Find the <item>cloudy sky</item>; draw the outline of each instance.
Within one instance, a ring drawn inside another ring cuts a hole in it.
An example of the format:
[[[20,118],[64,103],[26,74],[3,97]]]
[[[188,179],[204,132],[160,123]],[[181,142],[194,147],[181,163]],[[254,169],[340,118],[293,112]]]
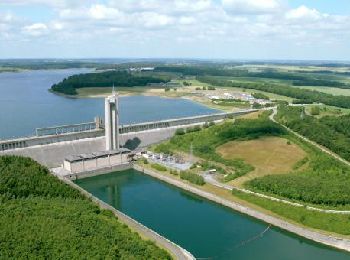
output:
[[[213,58],[236,59],[298,59],[329,60],[350,60],[350,0],[344,0],[0,0],[0,58],[95,58],[99,57],[116,58]]]

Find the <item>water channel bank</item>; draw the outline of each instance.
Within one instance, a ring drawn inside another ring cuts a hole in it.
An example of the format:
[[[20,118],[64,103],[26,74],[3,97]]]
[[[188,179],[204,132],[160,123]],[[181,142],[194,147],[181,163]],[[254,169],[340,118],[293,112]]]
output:
[[[180,188],[188,191],[215,202],[238,211],[242,213],[263,221],[272,225],[293,233],[306,238],[314,241],[320,243],[350,252],[350,240],[346,239],[338,238],[327,235],[294,225],[288,222],[282,220],[257,211],[255,210],[227,200],[219,197],[215,195],[204,191],[194,187],[181,181],[179,181],[147,169],[145,169],[137,165],[134,166],[135,169],[153,177],[171,184]]]
[[[289,224],[219,197],[163,175],[147,171],[145,175],[134,170],[129,170],[125,172],[113,173],[81,180],[76,183],[95,196],[113,206],[134,219],[184,248],[194,254],[196,258],[207,257],[214,259],[252,259],[256,258],[263,259],[349,259],[349,254],[329,248],[275,228],[269,226],[266,222],[285,229],[290,228]],[[308,230],[303,230],[307,233],[298,233],[300,227],[296,227],[295,233],[310,239]],[[235,208],[235,212],[228,208]],[[263,220],[264,222],[259,221],[255,218]],[[241,215],[238,211],[246,215]],[[315,238],[313,240],[321,242]],[[328,238],[333,242],[333,238]]]
[[[192,254],[187,251],[171,241],[162,236],[156,232],[148,228],[132,218],[105,202],[99,199],[90,193],[73,182],[69,178],[57,176],[64,182],[70,186],[78,190],[86,197],[90,199],[95,203],[102,209],[110,210],[121,222],[127,225],[130,229],[139,233],[144,239],[148,239],[156,243],[160,247],[166,249],[175,259],[182,260],[193,260],[195,259]]]

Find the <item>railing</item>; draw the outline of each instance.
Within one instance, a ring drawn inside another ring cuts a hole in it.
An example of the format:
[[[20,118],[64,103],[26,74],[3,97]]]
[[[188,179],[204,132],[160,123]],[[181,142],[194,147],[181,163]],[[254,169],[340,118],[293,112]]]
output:
[[[102,120],[97,117],[94,122],[53,127],[43,128],[36,128],[36,136],[30,137],[26,137],[8,140],[4,140],[0,141],[0,151],[2,151],[28,147],[36,145],[41,145],[65,141],[69,141],[86,138],[90,138],[102,136],[104,127]],[[174,119],[128,125],[123,125],[119,127],[120,134],[144,131],[155,129],[165,128],[189,125],[221,120],[255,111],[251,109],[249,110],[245,110],[228,113],[222,113]]]
[[[43,128],[36,128],[36,136],[40,136],[57,135],[71,133],[75,133],[89,131],[100,129],[101,126],[102,128],[102,119],[98,117],[96,117],[94,122],[83,123],[79,124],[74,124],[68,125],[58,126]]]

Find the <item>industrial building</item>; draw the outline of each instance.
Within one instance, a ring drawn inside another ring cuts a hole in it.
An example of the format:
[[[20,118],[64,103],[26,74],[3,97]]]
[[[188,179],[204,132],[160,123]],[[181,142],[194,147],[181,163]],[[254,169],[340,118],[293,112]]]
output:
[[[122,148],[118,150],[95,152],[90,154],[86,154],[74,155],[67,157],[64,161],[63,165],[64,169],[72,173],[77,173],[93,171],[106,168],[109,168],[129,163],[132,159],[133,155],[130,150],[125,148]]]

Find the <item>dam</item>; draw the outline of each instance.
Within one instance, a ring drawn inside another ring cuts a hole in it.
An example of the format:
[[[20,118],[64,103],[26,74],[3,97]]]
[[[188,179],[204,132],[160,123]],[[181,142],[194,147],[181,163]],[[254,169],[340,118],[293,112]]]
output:
[[[34,136],[4,140],[0,140],[0,155],[7,154],[27,156],[50,168],[61,166],[65,158],[72,155],[83,154],[88,154],[106,150],[106,134],[104,121],[100,118],[96,117],[93,121],[80,124],[74,124],[42,128],[36,128]],[[172,137],[178,128],[186,128],[214,121],[219,121],[257,111],[253,109],[246,109],[228,113],[219,113],[155,121],[132,124],[122,125],[118,124],[118,146],[132,150],[139,148],[143,148],[153,144],[159,143]]]

